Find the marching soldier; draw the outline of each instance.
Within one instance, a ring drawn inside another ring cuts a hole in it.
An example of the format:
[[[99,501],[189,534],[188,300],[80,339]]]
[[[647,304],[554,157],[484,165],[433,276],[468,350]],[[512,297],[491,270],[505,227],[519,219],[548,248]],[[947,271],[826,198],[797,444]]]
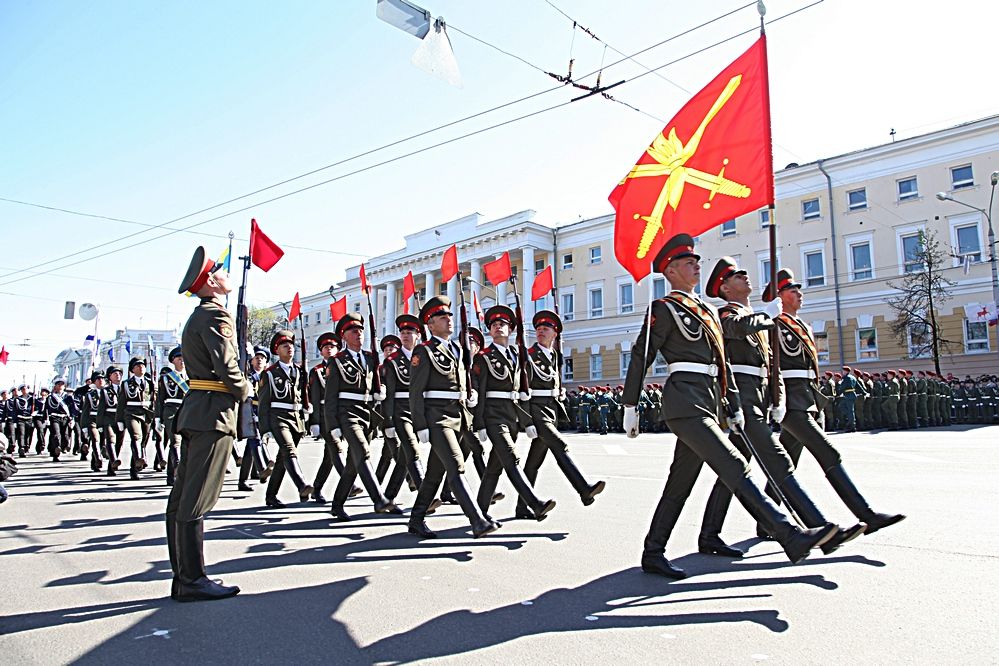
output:
[[[91,375],[89,389],[82,396],[80,405],[81,417],[81,428],[83,428],[90,443],[90,464],[91,470],[96,472],[102,470],[103,464],[101,452],[106,449],[103,430],[98,424],[99,419],[101,398],[105,377],[103,372],[99,370],[94,370]]]
[[[97,422],[102,431],[102,440],[105,444],[105,456],[108,461],[107,476],[116,476],[116,471],[121,465],[120,454],[124,439],[124,425],[118,418],[118,407],[120,387],[122,376],[122,370],[115,366],[109,366],[105,373],[105,382],[100,395],[100,403]]]
[[[60,453],[68,448],[68,443],[73,421],[78,413],[75,403],[68,396],[64,391],[66,382],[60,378],[55,380],[52,392],[47,396],[44,408],[44,415],[49,424],[49,453],[52,457],[53,461],[58,462]]]
[[[718,310],[723,334],[726,358],[734,376],[746,422],[741,432],[752,446],[752,452],[742,437],[732,433],[728,439],[749,462],[753,450],[760,458],[759,462],[780,489],[790,505],[809,528],[825,527],[830,524],[801,486],[794,474],[794,464],[770,428],[767,416],[780,424],[787,410],[783,383],[778,377],[776,390],[769,375],[772,359],[768,331],[774,327],[772,316],[779,312],[775,306],[767,313],[755,313],[749,303],[752,286],[746,271],[739,269],[732,257],[723,257],[716,263],[705,288],[706,295],[713,298],[723,298],[728,302]],[[698,552],[740,559],[745,553],[723,542],[719,534],[732,497],[732,491],[719,479],[715,483],[706,506],[698,543]],[[865,527],[862,523],[847,529],[837,528],[837,533],[820,547],[827,555],[864,532]],[[775,404],[774,393],[779,396]]]
[[[839,453],[815,422],[816,407],[814,397],[818,363],[814,337],[810,327],[797,317],[803,298],[800,287],[789,269],[781,269],[778,273],[776,285],[768,284],[762,298],[766,303],[780,298],[783,312],[776,318],[781,346],[780,361],[781,372],[787,388],[787,413],[782,422],[781,442],[796,466],[804,446],[815,457],[830,484],[850,511],[867,526],[866,533],[870,534],[905,519],[904,515],[875,512],[848,476]]]
[[[324,455],[313,482],[313,499],[323,505],[327,501],[322,492],[331,472],[335,468],[339,476],[344,473],[344,463],[341,456],[342,442],[333,439],[330,429],[326,427],[324,407],[325,403],[326,379],[329,371],[330,359],[339,352],[340,342],[334,332],[323,332],[317,339],[316,343],[323,361],[310,370],[308,382],[309,399],[313,409],[309,417],[310,434],[316,438],[321,438],[324,443]],[[360,489],[355,488],[351,496],[361,493]]]
[[[45,448],[45,441],[48,428],[48,424],[45,417],[45,405],[49,392],[47,388],[43,388],[39,391],[39,395],[31,394],[31,428],[30,433],[33,434],[35,441],[35,449],[37,454],[42,454]]]
[[[385,494],[387,498],[394,501],[407,474],[418,489],[423,481],[424,471],[418,448],[410,406],[410,386],[413,354],[422,337],[422,325],[416,315],[402,314],[396,318],[395,324],[399,333],[399,349],[385,359],[384,383],[386,396],[382,404],[384,412],[386,437],[398,440],[398,451],[393,472],[386,487]]]
[[[259,429],[259,405],[258,388],[262,373],[271,356],[266,347],[254,347],[254,352],[249,362],[250,366],[247,379],[251,389],[251,399],[253,426],[253,436],[246,438],[244,453],[239,472],[238,489],[249,493],[252,489],[246,482],[251,476],[262,484],[268,480],[274,469],[275,463],[270,459],[267,448],[261,440]]]
[[[224,298],[231,290],[224,266],[207,258],[204,247],[198,247],[178,291],[196,294],[201,300],[184,327],[181,342],[190,391],[185,395],[174,425],[182,436],[180,460],[167,504],[165,517],[168,548],[174,576],[171,597],[182,602],[220,599],[235,596],[241,590],[207,578],[203,559],[204,516],[216,503],[221,491],[236,429],[236,405],[250,397],[250,388],[238,365],[238,354],[235,343],[235,322],[224,306]]]
[[[379,416],[376,420],[379,425],[375,427],[369,438],[373,439],[377,436],[377,432],[381,429],[383,444],[380,457],[375,470],[375,475],[378,482],[382,483],[399,454],[399,444],[395,435],[391,436],[383,430],[388,425],[384,416],[384,406],[383,401],[376,404],[375,410]],[[383,387],[385,384],[385,366],[384,359],[398,352],[401,345],[401,340],[397,335],[389,333],[380,339],[379,344],[382,362],[379,366],[379,376]]]
[[[145,378],[146,359],[134,356],[129,363],[129,378],[120,384],[117,409],[117,420],[125,424],[125,430],[129,437],[131,450],[130,477],[134,480],[139,478],[139,472],[147,467],[145,456],[145,445],[149,432],[152,410],[154,385]]]
[[[13,454],[16,445],[15,440],[15,429],[14,425],[15,421],[12,411],[12,400],[8,395],[7,390],[0,390],[0,428],[7,442],[6,453]]]
[[[19,457],[25,458],[30,447],[32,428],[32,408],[33,400],[28,391],[27,384],[23,384],[18,387],[18,395],[14,398],[15,434],[18,446]]]
[[[155,403],[155,427],[162,435],[166,449],[166,486],[174,486],[180,456],[181,436],[176,427],[176,418],[184,398],[190,389],[185,369],[182,348],[177,346],[168,353],[168,359],[173,367],[165,367],[161,369]]]
[[[259,430],[264,438],[272,437],[277,444],[279,449],[273,473],[270,477],[265,496],[266,507],[281,508],[285,506],[277,496],[286,472],[294,483],[301,502],[307,501],[314,492],[314,487],[306,482],[298,458],[297,447],[305,433],[303,394],[305,383],[301,368],[297,367],[292,360],[295,348],[295,334],[288,330],[279,330],[272,337],[270,344],[271,353],[278,356],[278,361],[264,370],[258,385],[258,416]]]
[[[693,292],[700,279],[699,257],[694,251],[693,237],[679,233],[665,244],[653,261],[652,269],[664,275],[673,290],[667,296],[651,303],[649,315],[633,347],[625,385],[625,427],[629,437],[638,437],[636,410],[645,373],[660,352],[668,364],[669,374],[663,398],[663,409],[667,426],[677,437],[673,462],[644,544],[641,566],[645,572],[678,579],[686,576],[684,571],[672,565],[664,556],[665,547],[703,463],[707,462],[722,481],[781,544],[792,563],[803,560],[812,548],[820,546],[836,534],[835,525],[801,531],[751,482],[746,460],[724,435],[719,424],[720,413],[725,410],[730,424],[741,429],[745,423],[740,407],[739,394],[724,355],[721,326],[713,309],[702,302]]]
[[[351,519],[343,507],[358,477],[373,502],[375,513],[401,514],[402,510],[385,497],[378,485],[370,463],[369,434],[372,430],[374,402],[385,396],[373,394],[375,377],[378,361],[376,356],[362,348],[364,322],[360,314],[351,311],[336,323],[335,332],[346,348],[334,356],[327,375],[325,402],[324,406],[326,423],[334,439],[345,438],[348,448],[348,459],[333,496],[331,513],[337,520],[346,521]]]
[[[408,527],[409,533],[422,538],[433,538],[437,535],[427,526],[425,520],[445,476],[455,499],[470,522],[474,538],[479,538],[497,530],[501,525],[486,518],[473,498],[465,476],[464,462],[470,453],[468,445],[463,443],[463,433],[471,431],[472,419],[469,409],[474,409],[478,402],[477,392],[466,384],[471,361],[464,347],[450,340],[454,330],[450,298],[437,296],[428,300],[420,310],[420,319],[431,337],[414,350],[411,364],[410,405],[414,428],[421,443],[429,443],[433,453],[428,461],[425,475],[412,509]]]

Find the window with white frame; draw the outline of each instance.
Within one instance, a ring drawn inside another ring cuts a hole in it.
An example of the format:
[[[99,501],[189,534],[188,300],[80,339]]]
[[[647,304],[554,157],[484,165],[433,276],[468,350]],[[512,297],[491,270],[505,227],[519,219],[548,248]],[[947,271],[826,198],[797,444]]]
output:
[[[862,210],[867,208],[867,203],[866,188],[860,188],[847,192],[848,206],[849,210],[853,211],[858,210]]]
[[[620,314],[631,314],[634,310],[634,286],[632,282],[618,283],[618,301]]]
[[[652,296],[653,300],[662,298],[667,294],[666,281],[663,277],[658,277],[653,279],[652,284]]]
[[[759,280],[758,284],[763,285],[767,284],[770,280],[771,274],[770,259],[770,255],[769,251],[757,252],[757,264]],[[779,249],[777,255],[777,263],[779,268],[781,264],[781,254]]]
[[[597,380],[603,378],[603,359],[601,354],[591,354],[590,359],[590,380]]]
[[[919,198],[917,176],[911,176],[913,177],[901,178],[897,182],[898,201],[904,201]]]
[[[899,263],[901,267],[900,273],[921,272],[925,267],[922,257],[923,249],[923,231],[918,226],[897,230],[899,258]]]
[[[759,224],[761,229],[767,229],[770,225],[770,209],[764,209],[759,211]]]
[[[668,365],[665,359],[660,352],[658,352],[655,359],[652,370],[652,374],[655,376],[663,376],[667,375],[668,369]]]
[[[982,258],[982,246],[978,213],[963,214],[950,218],[951,236],[951,243],[957,256],[954,261],[954,265],[960,265],[964,261],[966,256],[970,256],[972,262],[980,262]]]
[[[932,328],[927,324],[922,322],[918,322],[911,325],[908,330],[908,355],[909,359],[928,358],[932,355]]]
[[[989,333],[987,324],[983,321],[973,321],[966,319],[964,321],[964,344],[966,353],[977,353],[988,352],[990,344]]]
[[[599,318],[603,316],[603,294],[602,287],[590,287],[588,290],[589,312],[589,318]]]
[[[599,246],[589,248],[590,264],[594,265],[596,264],[600,264],[602,260],[602,248]]]
[[[950,168],[951,175],[952,187],[955,190],[970,187],[974,185],[973,169],[971,164],[964,165]]]
[[[446,296],[448,292],[448,282],[440,282],[438,285],[438,295],[442,296]]]
[[[857,356],[858,360],[876,360],[879,358],[878,353],[878,347],[877,332],[876,328],[859,328],[856,333],[857,339]]]
[[[566,322],[574,320],[574,293],[571,292],[567,293],[560,293],[561,305],[560,317]]]
[[[802,209],[802,220],[812,220],[819,219],[821,214],[820,209],[819,198],[810,198],[802,201],[801,205]]]
[[[566,253],[562,255],[562,269],[571,269],[573,266],[573,253]]]
[[[726,221],[722,223],[721,228],[721,237],[728,237],[736,235],[736,219],[732,219]]]
[[[816,332],[814,335],[815,339],[818,363],[823,364],[829,363],[829,347],[828,332]]]
[[[824,242],[812,243],[800,246],[802,271],[805,286],[810,287],[824,286],[825,280]]]
[[[871,280],[874,276],[872,258],[872,233],[861,236],[849,237],[847,241],[847,255],[850,273],[850,281]]]
[[[568,356],[564,359],[562,371],[562,376],[564,381],[571,381],[574,379],[573,358]]]
[[[630,365],[632,351],[627,350],[621,352],[620,357],[620,370],[619,377],[626,377],[629,365]]]

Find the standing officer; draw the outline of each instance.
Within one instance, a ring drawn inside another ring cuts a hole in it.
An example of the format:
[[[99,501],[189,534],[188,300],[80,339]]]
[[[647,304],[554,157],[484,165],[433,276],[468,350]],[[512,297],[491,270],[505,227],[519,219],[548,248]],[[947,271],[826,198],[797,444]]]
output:
[[[67,449],[67,444],[73,421],[78,414],[75,402],[64,392],[66,381],[60,378],[55,380],[52,392],[47,396],[44,408],[45,417],[49,424],[49,452],[54,462],[58,462],[60,453]]]
[[[162,434],[166,447],[166,486],[174,486],[176,471],[179,464],[181,437],[176,427],[176,417],[184,398],[190,389],[185,369],[182,348],[178,346],[169,351],[168,358],[173,368],[165,367],[161,370],[155,402],[155,427]]]
[[[856,429],[861,431],[869,429],[869,425],[865,416],[865,412],[868,395],[862,371],[852,369],[851,373],[856,383],[855,417]]]
[[[888,370],[886,373],[886,378],[885,382],[886,386],[885,398],[882,410],[885,418],[885,427],[891,430],[899,430],[898,414],[899,392],[899,385],[896,379],[894,370]]]
[[[139,478],[139,472],[147,467],[144,448],[151,423],[154,386],[145,376],[146,363],[144,357],[132,357],[129,363],[129,378],[120,384],[117,409],[117,420],[125,424],[125,430],[129,436],[131,453],[130,477],[134,480]]]
[[[763,300],[767,303],[779,297],[783,312],[776,318],[781,346],[780,359],[781,372],[787,389],[787,413],[782,422],[781,442],[794,463],[798,463],[803,447],[807,447],[820,466],[830,484],[850,511],[861,521],[868,524],[865,532],[869,534],[905,519],[905,515],[878,513],[873,510],[849,477],[844,467],[839,453],[815,422],[816,407],[814,398],[818,364],[815,340],[810,327],[797,317],[803,298],[799,283],[795,283],[792,271],[782,268],[778,273],[776,285],[768,284],[764,292]]]
[[[742,428],[745,423],[740,407],[739,394],[725,358],[721,327],[715,312],[692,292],[700,281],[699,255],[694,252],[694,239],[686,234],[677,234],[665,244],[653,261],[652,269],[664,275],[673,290],[667,296],[652,303],[648,317],[632,349],[625,386],[625,428],[630,438],[638,435],[636,408],[647,369],[661,352],[668,365],[669,373],[663,397],[663,409],[667,426],[677,437],[673,462],[645,541],[641,564],[643,571],[677,579],[685,577],[685,572],[671,564],[664,556],[665,547],[703,463],[707,463],[747,509],[781,544],[792,563],[804,559],[812,548],[820,546],[836,534],[836,526],[829,526],[801,531],[752,483],[746,460],[724,435],[719,424],[720,413],[725,410],[732,427]]]
[[[918,376],[915,380],[916,390],[916,411],[917,427],[925,428],[931,425],[928,408],[930,392],[925,371],[919,370]]]
[[[324,505],[327,501],[322,492],[331,472],[335,468],[339,476],[344,473],[345,466],[341,455],[342,441],[333,439],[330,429],[326,427],[324,407],[325,403],[326,379],[329,371],[330,359],[339,352],[340,341],[334,332],[323,332],[317,339],[316,343],[323,361],[310,370],[308,384],[309,397],[312,411],[309,417],[310,434],[314,437],[323,439],[324,445],[324,455],[313,482],[313,500]],[[359,488],[355,488],[351,496],[361,493]]]
[[[101,391],[98,418],[98,426],[102,429],[105,446],[105,455],[108,461],[107,476],[116,476],[116,470],[121,466],[120,455],[125,433],[124,424],[118,419],[118,407],[120,387],[122,375],[121,369],[115,366],[109,366],[105,373],[106,382]]]
[[[836,417],[834,413],[835,389],[833,383],[833,373],[830,371],[825,371],[823,377],[819,379],[818,388],[819,392],[823,399],[820,402],[821,407],[819,415],[821,419],[820,424],[826,433],[835,429],[836,421]]]
[[[422,336],[422,326],[416,315],[402,314],[397,317],[395,322],[399,335],[399,349],[385,359],[384,372],[385,399],[382,403],[385,421],[385,437],[398,440],[398,452],[396,456],[394,469],[385,490],[386,498],[394,501],[407,474],[418,490],[423,481],[424,471],[417,444],[410,406],[410,387],[413,353]]]
[[[292,362],[296,343],[295,334],[288,330],[279,330],[272,337],[270,344],[271,353],[278,356],[278,361],[264,370],[258,385],[258,416],[259,430],[263,437],[272,436],[279,448],[274,471],[270,477],[264,501],[268,507],[281,508],[285,506],[277,497],[286,472],[296,487],[301,502],[307,501],[314,491],[314,487],[306,482],[298,460],[297,447],[305,433],[304,412],[302,397],[305,386],[302,370]]]
[[[897,420],[899,428],[904,430],[909,428],[908,411],[908,390],[909,392],[906,370],[900,368],[897,372],[897,378],[899,393],[897,408]]]
[[[216,503],[220,494],[236,428],[236,405],[250,397],[250,388],[238,365],[238,354],[235,342],[235,322],[224,306],[224,299],[230,292],[228,273],[219,269],[224,266],[207,258],[204,247],[198,247],[178,291],[196,294],[200,300],[183,329],[181,344],[190,390],[185,396],[176,420],[176,428],[182,436],[180,460],[167,504],[165,516],[168,548],[174,577],[171,597],[180,602],[220,599],[238,595],[239,587],[226,586],[207,577],[203,559],[204,516]]]
[[[856,432],[857,428],[856,417],[857,383],[856,378],[852,375],[851,368],[843,366],[843,374],[837,386],[837,396],[840,401],[840,429],[849,432]]]
[[[907,415],[907,424],[910,429],[914,429],[918,427],[917,412],[917,404],[918,400],[917,389],[917,383],[911,370],[905,370],[906,376],[905,380],[907,389],[906,411]]]
[[[345,438],[348,448],[348,460],[333,495],[331,512],[339,521],[351,520],[343,507],[354,486],[354,482],[358,477],[373,502],[375,513],[401,514],[402,510],[386,498],[379,487],[370,463],[369,435],[372,431],[372,414],[375,401],[386,396],[373,394],[374,380],[378,361],[376,356],[362,348],[364,324],[360,314],[351,311],[337,322],[335,332],[346,348],[333,357],[327,378],[324,409],[327,427],[335,440]]]

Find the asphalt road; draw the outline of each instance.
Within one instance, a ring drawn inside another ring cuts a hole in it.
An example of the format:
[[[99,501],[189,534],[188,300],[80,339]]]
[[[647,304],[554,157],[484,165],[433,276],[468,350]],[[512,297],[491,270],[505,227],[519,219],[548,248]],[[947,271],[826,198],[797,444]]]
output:
[[[406,663],[603,664],[607,663],[790,664],[936,664],[999,663],[999,473],[999,426],[833,436],[849,470],[876,509],[908,513],[907,521],[846,545],[831,557],[816,553],[802,564],[790,566],[777,544],[759,541],[747,512],[734,503],[722,536],[750,550],[740,561],[696,554],[696,535],[713,476],[703,471],[666,552],[692,576],[677,583],[644,574],[637,567],[643,536],[672,458],[673,436],[569,435],[576,460],[591,479],[605,478],[608,488],[591,507],[583,507],[550,459],[542,470],[537,487],[558,500],[558,506],[544,523],[510,520],[492,537],[474,541],[458,508],[449,505],[427,520],[442,538],[419,542],[405,533],[405,517],[376,516],[364,496],[350,501],[353,523],[331,523],[326,510],[313,502],[265,511],[262,486],[250,494],[237,491],[235,473],[229,475],[222,498],[206,523],[206,557],[210,574],[243,588],[238,598],[213,603],[179,604],[168,600],[170,577],[161,519],[167,491],[160,474],[106,479],[79,462],[53,463],[30,457],[7,485],[12,498],[0,507],[0,662],[7,664],[101,664]],[[803,484],[830,519],[850,524],[851,518],[807,453],[799,471]],[[303,466],[309,476],[317,468],[322,445],[310,440],[303,447]],[[500,487],[509,497],[492,512],[500,520],[513,516],[513,492],[505,480]],[[399,498],[407,508],[414,497],[407,489]],[[289,481],[283,499],[296,497]]]

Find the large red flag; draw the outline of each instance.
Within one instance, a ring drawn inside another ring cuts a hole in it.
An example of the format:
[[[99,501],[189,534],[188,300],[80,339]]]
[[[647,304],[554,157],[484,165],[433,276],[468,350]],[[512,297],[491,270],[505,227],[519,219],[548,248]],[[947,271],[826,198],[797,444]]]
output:
[[[293,321],[300,316],[301,312],[301,306],[299,292],[296,292],[290,307],[289,314],[289,322]]]
[[[447,282],[457,274],[459,267],[457,256],[456,246],[452,245],[443,255],[441,269],[442,282]]]
[[[268,237],[261,231],[255,219],[251,219],[251,223],[250,246],[249,250],[252,263],[265,272],[269,271],[284,255],[284,251],[279,247]]]
[[[409,315],[409,301],[416,293],[415,280],[412,271],[409,271],[403,281],[403,299],[404,313]]]
[[[368,293],[370,288],[370,287],[367,281],[365,269],[364,264],[361,264],[360,267],[359,274],[361,289],[362,293]]]
[[[617,260],[637,281],[649,274],[651,262],[664,244],[679,232],[694,236],[735,217],[774,203],[774,188],[765,36],[761,36],[755,44],[699,92],[681,109],[641,156],[636,164],[608,197],[616,210],[615,253]]]
[[[3,365],[7,365],[9,357],[9,352],[7,352],[4,345],[4,347],[0,348],[0,361]]]
[[[532,287],[532,300],[537,300],[543,298],[552,291],[554,285],[552,267],[550,263],[542,272],[536,275]]]
[[[340,320],[344,315],[345,317],[347,311],[346,296],[344,296],[330,304],[330,311],[331,319],[334,324]]]
[[[512,275],[512,271],[509,254],[508,252],[504,252],[502,256],[495,260],[483,265],[483,270],[487,279],[492,285],[496,286],[510,279]]]

